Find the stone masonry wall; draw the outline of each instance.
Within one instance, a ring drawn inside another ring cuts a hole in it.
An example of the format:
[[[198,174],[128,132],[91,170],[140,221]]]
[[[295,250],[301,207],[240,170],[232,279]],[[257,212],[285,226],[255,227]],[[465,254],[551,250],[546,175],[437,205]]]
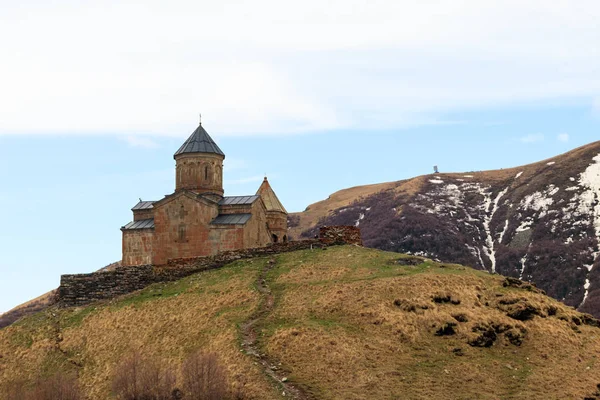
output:
[[[120,295],[129,293],[143,288],[155,282],[153,267],[149,264],[144,266],[122,267],[112,271],[72,275],[61,275],[61,282],[58,292],[59,304],[66,306],[79,306],[100,300],[113,298]]]
[[[198,256],[207,256],[217,252],[220,237],[210,236],[211,227],[210,223],[218,214],[218,205],[207,202],[199,201],[184,194],[174,194],[167,202],[154,207],[155,225],[152,264],[159,265],[166,264],[168,260],[174,258]]]
[[[81,306],[97,301],[111,299],[118,296],[139,290],[153,283],[177,280],[198,272],[219,268],[236,260],[260,257],[301,250],[323,248],[330,245],[349,244],[360,244],[360,231],[354,227],[328,227],[322,229],[322,238],[274,244],[264,247],[223,252],[215,255],[203,257],[171,259],[164,265],[158,266],[149,265],[121,267],[111,271],[61,276],[61,282],[58,292],[59,304],[64,307]]]
[[[266,247],[225,252],[212,256],[193,258],[186,258],[169,260],[167,265],[159,266],[145,265],[141,266],[121,267],[113,271],[61,276],[61,282],[58,293],[59,303],[63,307],[80,306],[85,305],[96,301],[109,299],[141,289],[153,283],[177,280],[198,272],[219,268],[227,264],[240,259],[253,258],[312,248],[322,248],[326,246],[317,239],[277,244]]]
[[[319,229],[319,239],[324,243],[329,245],[336,244],[353,244],[361,246],[363,245],[361,236],[359,228],[354,226],[326,226]]]
[[[152,262],[152,253],[154,238],[154,233],[153,229],[140,229],[138,230],[127,230],[123,231],[122,244],[122,253],[123,255],[122,264],[126,266],[135,266],[151,264]]]

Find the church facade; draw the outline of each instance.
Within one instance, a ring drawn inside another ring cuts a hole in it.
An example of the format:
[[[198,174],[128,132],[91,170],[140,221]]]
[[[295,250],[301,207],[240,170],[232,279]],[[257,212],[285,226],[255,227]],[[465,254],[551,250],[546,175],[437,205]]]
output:
[[[225,155],[200,124],[174,155],[176,166],[176,183],[174,192],[157,201],[141,201],[133,207],[133,221],[122,227],[122,265],[129,266],[152,264],[163,265],[172,259],[189,258],[212,255],[224,251],[267,246],[272,243],[287,241],[287,212],[271,187],[266,177],[255,195],[241,196],[224,196],[223,183],[223,163]]]

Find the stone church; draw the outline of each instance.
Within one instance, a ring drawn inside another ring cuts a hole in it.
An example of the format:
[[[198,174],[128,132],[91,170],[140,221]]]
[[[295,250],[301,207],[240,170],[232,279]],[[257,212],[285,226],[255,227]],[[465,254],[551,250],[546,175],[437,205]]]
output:
[[[200,124],[174,155],[176,163],[176,183],[175,192],[157,201],[141,201],[133,207],[133,221],[122,227],[122,263],[126,266],[151,264],[164,265],[170,259],[188,258],[211,255],[224,251],[267,246],[273,242],[287,242],[287,213],[271,187],[266,177],[255,195],[241,196],[224,196],[223,183],[223,163],[225,155]]]

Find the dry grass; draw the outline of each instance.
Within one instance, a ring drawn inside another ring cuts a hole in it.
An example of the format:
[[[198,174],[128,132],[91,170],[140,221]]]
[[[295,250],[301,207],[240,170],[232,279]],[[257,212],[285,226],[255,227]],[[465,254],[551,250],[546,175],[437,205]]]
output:
[[[600,329],[581,325],[577,333],[569,318],[577,312],[543,295],[502,286],[503,278],[455,266],[440,268],[434,263],[413,267],[401,267],[390,264],[399,255],[343,246],[314,255],[281,255],[282,267],[272,275],[279,296],[276,309],[265,329],[268,335],[264,342],[269,354],[282,360],[293,380],[310,387],[319,398],[367,399],[372,398],[425,399],[429,398],[544,399],[581,398],[593,392],[600,379],[600,366],[597,358],[600,354]],[[544,312],[545,318],[537,316],[529,321],[519,321],[509,317],[500,300],[510,303],[515,299],[523,301]],[[468,343],[480,335],[472,330],[478,326],[504,326],[513,328],[499,335],[491,348],[472,347]],[[448,323],[455,324],[456,334],[449,336],[436,336],[436,331]],[[522,344],[518,347],[510,342],[509,336],[526,330]],[[435,296],[460,300],[460,305],[433,302]],[[548,316],[545,311],[551,306],[556,307],[556,316]],[[407,311],[397,305],[414,304],[414,311]],[[330,271],[321,273],[325,264]],[[290,262],[295,268],[285,270]]]
[[[61,324],[61,352],[55,349],[52,313],[34,315],[0,331],[0,382],[10,382],[19,379],[30,381],[39,373],[58,368],[77,369],[72,363],[83,365],[79,372],[79,380],[90,400],[110,398],[112,380],[117,367],[124,357],[136,351],[148,357],[179,365],[192,353],[200,349],[218,354],[221,362],[226,368],[231,385],[242,386],[247,398],[276,398],[276,392],[251,359],[239,351],[237,323],[247,318],[258,304],[259,297],[252,285],[264,260],[234,263],[222,269],[193,276],[173,284],[153,286],[137,294],[107,305],[61,311],[53,310]]]
[[[454,265],[444,266],[428,261],[416,266],[403,266],[396,262],[401,255],[349,246],[281,254],[267,278],[275,298],[274,309],[261,324],[260,344],[269,356],[280,362],[290,381],[301,385],[320,399],[548,399],[581,398],[594,392],[600,380],[600,329],[582,324],[580,314],[558,302],[533,291],[503,286],[504,278]],[[266,259],[237,262],[217,271],[199,274],[174,283],[154,286],[136,294],[105,305],[36,314],[0,331],[0,386],[6,388],[12,381],[31,386],[39,376],[50,376],[57,371],[79,373],[78,383],[90,400],[111,398],[111,383],[123,358],[136,351],[167,366],[178,366],[199,350],[217,354],[230,386],[242,387],[245,398],[267,399],[280,397],[254,360],[240,351],[238,324],[247,319],[261,300],[253,285]],[[488,337],[493,337],[490,347],[473,347],[469,343],[485,344]],[[178,382],[185,382],[179,368],[172,368]],[[533,310],[533,315],[523,314],[523,310]],[[509,317],[517,314],[523,321]]]

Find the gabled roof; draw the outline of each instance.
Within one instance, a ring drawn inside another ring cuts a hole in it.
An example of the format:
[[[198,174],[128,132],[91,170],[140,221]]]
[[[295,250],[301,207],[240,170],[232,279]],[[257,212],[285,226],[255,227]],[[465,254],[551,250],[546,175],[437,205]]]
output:
[[[243,225],[247,223],[251,218],[252,214],[222,214],[218,216],[210,223],[216,225]]]
[[[223,197],[223,199],[219,201],[219,205],[221,206],[226,205],[248,205],[253,204],[257,199],[258,201],[259,197],[260,196],[254,195],[250,196],[233,196]]]
[[[141,201],[141,200],[131,209],[134,211],[139,210],[143,210],[152,209],[155,202],[156,201]]]
[[[287,212],[281,203],[273,190],[270,185],[266,176],[263,182],[259,188],[256,194],[261,197],[265,205],[266,211],[273,211],[282,212],[287,214]]]
[[[201,202],[209,206],[218,207],[218,202],[213,200],[208,196],[204,194],[198,194],[190,190],[184,189],[175,192],[166,196],[159,200],[154,202],[153,207],[154,208],[160,207],[171,201],[183,196],[196,201]]]
[[[181,154],[190,153],[211,153],[221,155],[224,157],[225,155],[213,140],[202,126],[201,123],[187,140],[183,144],[179,149],[174,155],[174,157]]]
[[[133,221],[129,223],[121,228],[123,230],[129,230],[148,229],[152,229],[155,227],[154,223],[154,219],[145,219],[143,220]]]

